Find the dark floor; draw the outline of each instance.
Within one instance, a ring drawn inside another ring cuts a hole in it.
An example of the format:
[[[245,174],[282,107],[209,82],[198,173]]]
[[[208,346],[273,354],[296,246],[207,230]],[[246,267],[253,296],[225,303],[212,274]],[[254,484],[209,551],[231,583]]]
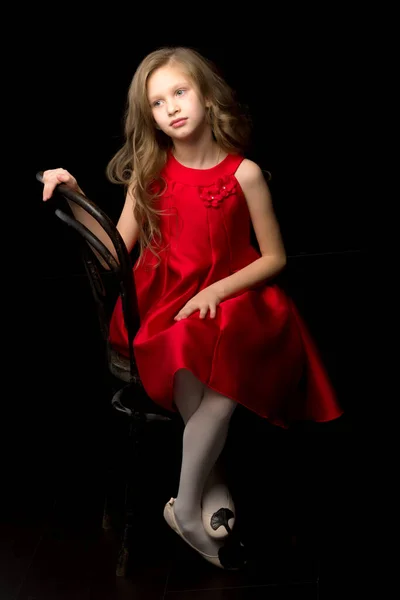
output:
[[[265,465],[264,490],[246,488],[253,500],[248,507],[237,492],[238,528],[248,554],[248,563],[241,572],[223,572],[210,565],[193,552],[164,524],[162,517],[162,506],[171,491],[166,485],[162,496],[153,494],[149,478],[161,475],[151,461],[151,474],[139,491],[137,517],[130,542],[130,553],[126,577],[115,577],[119,538],[116,533],[101,530],[102,500],[101,485],[97,477],[90,474],[85,479],[83,467],[57,485],[57,489],[45,499],[38,494],[28,507],[23,504],[9,514],[0,527],[0,599],[5,600],[106,600],[134,598],[153,600],[181,598],[210,599],[256,599],[260,598],[283,599],[354,598],[349,566],[350,510],[347,498],[345,509],[337,487],[347,485],[344,474],[332,478],[330,488],[315,473],[316,484],[306,477],[299,481],[290,471],[281,476]],[[36,496],[31,491],[25,497]]]
[[[342,419],[330,424],[304,424],[287,431],[278,429],[246,412],[236,411],[225,453],[228,476],[238,509],[237,534],[244,543],[250,559],[242,572],[222,572],[203,561],[165,525],[161,512],[166,501],[176,493],[180,447],[177,426],[156,427],[149,431],[141,451],[141,472],[133,460],[135,496],[138,508],[130,546],[131,552],[126,578],[115,577],[117,535],[101,530],[107,457],[117,466],[120,457],[129,456],[121,432],[126,424],[110,413],[109,398],[102,376],[103,366],[96,321],[84,277],[74,274],[63,277],[45,276],[33,290],[32,350],[27,371],[20,372],[12,393],[12,440],[5,452],[7,469],[3,476],[0,540],[0,600],[42,600],[187,599],[197,600],[354,598],[351,562],[353,549],[354,467],[349,433],[357,429],[357,415],[364,398],[362,364],[363,344],[360,337],[363,320],[361,312],[361,283],[366,261],[362,253],[293,260],[287,286],[317,340],[346,412]],[[118,468],[112,484],[116,516],[122,499]]]

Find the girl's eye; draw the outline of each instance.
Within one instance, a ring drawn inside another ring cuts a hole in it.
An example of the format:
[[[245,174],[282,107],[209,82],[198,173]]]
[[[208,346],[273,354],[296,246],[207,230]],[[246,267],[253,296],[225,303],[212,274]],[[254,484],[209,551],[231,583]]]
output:
[[[152,107],[157,107],[161,106],[162,100],[158,100],[153,102]],[[176,95],[181,96],[187,91],[184,89],[179,89],[176,91]]]

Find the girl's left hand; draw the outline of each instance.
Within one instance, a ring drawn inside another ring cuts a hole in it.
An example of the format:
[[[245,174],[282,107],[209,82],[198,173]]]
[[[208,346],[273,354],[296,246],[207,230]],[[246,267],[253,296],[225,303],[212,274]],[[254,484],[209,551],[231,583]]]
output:
[[[174,320],[178,321],[189,316],[197,310],[200,310],[200,318],[204,319],[210,310],[210,317],[215,319],[216,313],[216,308],[221,301],[221,299],[216,290],[211,287],[208,287],[201,291],[189,301],[186,304],[180,311],[174,319]]]

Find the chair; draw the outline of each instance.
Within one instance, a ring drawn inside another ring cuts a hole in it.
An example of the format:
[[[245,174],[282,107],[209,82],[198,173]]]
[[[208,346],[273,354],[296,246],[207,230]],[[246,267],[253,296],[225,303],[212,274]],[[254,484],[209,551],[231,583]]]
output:
[[[54,210],[54,214],[75,233],[70,237],[79,243],[82,259],[96,306],[101,335],[104,342],[106,363],[112,392],[111,407],[128,417],[129,447],[137,455],[147,424],[160,421],[169,422],[175,420],[173,416],[151,401],[144,391],[136,366],[133,349],[133,341],[140,324],[131,258],[123,241],[116,227],[108,216],[93,201],[61,184],[56,187],[54,196],[48,205]],[[132,461],[128,460],[126,466],[123,529],[121,537],[116,570],[116,576],[125,577],[129,554],[129,543],[134,510],[133,480],[135,472],[132,466]],[[108,339],[110,314],[115,302],[110,302],[109,291],[112,287],[114,283],[114,296],[120,294],[122,302],[123,314],[129,342],[129,358],[120,355],[111,346]],[[115,249],[118,261],[94,234],[75,218],[69,203],[74,203],[94,217],[108,235]],[[109,498],[107,489],[105,501],[102,526],[105,531],[111,529],[111,519],[109,511]],[[43,172],[38,172],[35,178],[43,184]],[[100,261],[98,255],[102,258],[108,269]]]

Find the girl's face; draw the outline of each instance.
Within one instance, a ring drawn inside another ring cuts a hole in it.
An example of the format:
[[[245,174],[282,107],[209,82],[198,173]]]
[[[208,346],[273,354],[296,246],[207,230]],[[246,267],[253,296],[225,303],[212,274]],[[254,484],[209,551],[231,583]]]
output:
[[[174,140],[185,140],[191,137],[201,129],[207,127],[205,104],[198,89],[190,79],[179,66],[168,65],[158,69],[152,73],[147,82],[147,95],[154,119],[158,127],[166,134]]]

